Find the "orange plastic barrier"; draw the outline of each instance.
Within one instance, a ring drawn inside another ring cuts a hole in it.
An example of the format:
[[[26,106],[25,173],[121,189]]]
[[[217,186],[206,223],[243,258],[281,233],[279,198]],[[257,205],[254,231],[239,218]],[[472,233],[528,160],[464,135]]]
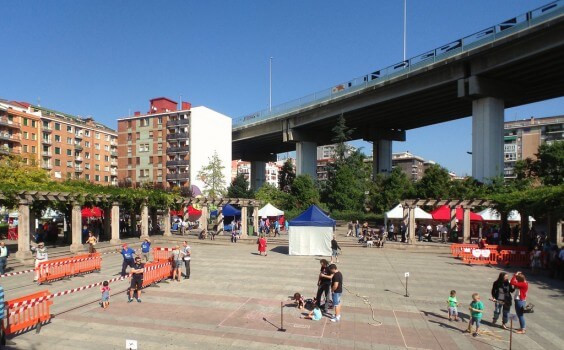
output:
[[[38,293],[11,300],[5,302],[7,313],[5,329],[6,334],[12,334],[35,326],[40,323],[46,322],[51,319],[50,306],[53,302],[48,298],[50,293],[46,290]]]
[[[530,266],[531,262],[530,253],[526,251],[508,250],[501,250],[500,253],[500,257],[499,259],[500,263],[506,265],[504,266],[526,267]]]
[[[170,260],[171,256],[171,252],[172,252],[174,248],[162,247],[154,247],[153,250],[153,259],[156,261],[165,261]]]
[[[100,270],[101,268],[101,258],[100,253],[95,253],[93,254],[85,254],[67,258],[63,258],[46,261],[41,263],[36,267],[36,271],[38,274],[38,283],[40,284],[48,281],[60,279],[66,277],[93,271]]]
[[[470,265],[474,264],[487,265],[498,265],[498,253],[496,250],[484,249],[474,249],[470,255],[471,256],[465,256],[462,258],[464,262],[470,264]]]
[[[143,283],[142,287],[144,288],[150,285],[172,276],[172,261],[156,261],[145,264],[143,276]]]

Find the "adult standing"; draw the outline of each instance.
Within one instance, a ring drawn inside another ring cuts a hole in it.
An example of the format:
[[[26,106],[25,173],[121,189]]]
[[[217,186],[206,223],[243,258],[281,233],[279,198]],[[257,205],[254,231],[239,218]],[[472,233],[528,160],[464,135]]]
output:
[[[331,287],[331,283],[332,277],[328,271],[328,267],[329,263],[326,259],[321,259],[320,262],[321,266],[317,284],[318,288],[316,296],[316,306],[324,311],[322,312],[327,312],[329,298]],[[321,306],[321,298],[324,293],[325,295],[325,302],[322,308]]]
[[[358,238],[360,234],[360,224],[358,220],[357,219],[354,225],[355,232],[355,236]]]
[[[134,261],[135,251],[131,248],[125,243],[124,243],[121,250],[118,249],[123,258],[121,276],[124,277],[126,276],[126,271],[127,267],[132,267],[134,263]]]
[[[8,249],[5,245],[5,242],[1,241],[3,242],[0,242],[0,274],[4,274],[7,264],[7,259],[9,255],[9,253]]]
[[[131,282],[129,292],[129,297],[128,302],[132,302],[133,298],[134,290],[138,293],[136,298],[137,302],[141,302],[141,290],[143,283],[144,263],[142,263],[140,257],[136,257],[130,271],[130,280]]]
[[[39,278],[39,271],[38,267],[41,262],[44,262],[48,260],[48,254],[43,242],[40,242],[37,247],[31,247],[31,251],[35,251],[36,256],[35,261],[35,269],[36,267],[34,282],[36,282]]]
[[[173,274],[172,279],[174,282],[175,278],[178,282],[180,282],[180,278],[181,272],[180,273],[182,258],[182,253],[180,250],[180,246],[176,245],[173,250],[171,254],[171,255],[173,262]]]
[[[89,231],[88,233],[88,237],[86,241],[87,245],[88,243],[89,253],[91,254],[96,253],[95,245],[97,242],[97,240],[92,231]]]
[[[520,325],[520,329],[515,332],[521,334],[526,334],[526,324],[524,316],[524,310],[527,303],[526,301],[527,297],[528,287],[528,283],[523,273],[519,271],[512,278],[510,282],[511,285],[517,288],[517,292],[515,294],[515,307],[516,313],[518,317]]]
[[[183,259],[185,266],[185,270],[186,270],[184,279],[189,279],[190,277],[190,272],[191,252],[191,248],[188,244],[187,241],[184,241],[182,251]]]
[[[331,263],[333,263],[333,258],[335,258],[335,262],[339,262],[338,259],[339,251],[341,250],[340,246],[339,246],[335,236],[333,236],[333,238],[331,241],[332,256],[331,257]]]
[[[266,250],[267,246],[267,241],[264,235],[261,235],[259,239],[257,240],[259,255],[265,254],[264,256],[267,256]]]
[[[507,273],[501,272],[498,277],[498,279],[494,282],[492,286],[491,295],[495,304],[494,314],[492,323],[495,325],[499,317],[500,313],[502,314],[502,328],[508,329],[507,325],[509,312],[512,304],[512,297],[511,293],[514,291],[514,287],[509,283],[509,279]]]
[[[341,273],[335,264],[331,264],[328,268],[329,272],[332,276],[331,282],[332,300],[335,313],[334,317],[330,320],[333,322],[339,322],[341,319],[341,299],[343,287],[343,277]]]
[[[346,236],[348,237],[352,235],[353,229],[353,224],[352,220],[348,222],[348,230]]]
[[[150,238],[144,238],[143,242],[141,244],[141,254],[144,261],[144,263],[146,263],[150,261],[150,249],[151,243],[149,239]]]

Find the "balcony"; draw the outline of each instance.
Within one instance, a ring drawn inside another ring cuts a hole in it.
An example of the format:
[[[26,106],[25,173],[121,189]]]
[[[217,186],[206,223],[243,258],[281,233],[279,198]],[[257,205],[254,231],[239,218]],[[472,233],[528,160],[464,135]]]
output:
[[[80,166],[75,166],[75,172],[77,173],[81,173],[83,172],[83,168]]]
[[[79,156],[77,157],[75,157],[75,162],[82,162],[83,160],[83,158]]]
[[[52,153],[49,151],[43,151],[42,154],[43,157],[52,157]]]
[[[116,151],[111,151],[110,154],[112,157],[117,157],[118,156],[118,152]]]
[[[0,154],[8,155],[11,154],[20,154],[20,150],[18,150],[13,148],[7,147],[0,147]]]
[[[75,146],[74,144],[75,150],[81,151],[83,150],[83,146],[79,144],[75,144]]]
[[[78,132],[80,133],[75,133],[75,138],[78,139],[82,139],[83,137],[83,136],[82,132]]]
[[[19,129],[20,127],[20,123],[14,122],[5,117],[0,117],[0,125],[5,126],[6,126]]]
[[[117,146],[117,140],[113,140],[113,138],[110,142],[110,145],[113,146]]]
[[[52,140],[49,138],[42,138],[42,144],[46,145],[50,145],[52,144]]]
[[[188,160],[168,160],[166,163],[167,168],[168,167],[181,166],[188,166],[190,165],[190,161]]]
[[[169,147],[166,149],[166,153],[187,153],[189,152],[189,148],[188,146],[185,146],[181,147]]]
[[[43,126],[42,128],[42,132],[49,133],[50,133],[54,130],[51,127],[47,126]]]
[[[115,169],[111,169],[110,172],[111,176],[117,176],[117,170]]]
[[[111,166],[116,166],[118,165],[118,161],[114,159],[112,159],[110,163]]]
[[[20,141],[20,137],[17,135],[6,133],[0,133],[0,140],[4,140],[8,141],[17,142],[19,143]]]
[[[168,140],[179,140],[184,139],[182,140],[189,139],[189,133],[185,132],[182,132],[178,133],[168,134],[166,138]]]
[[[45,169],[50,170],[52,169],[52,165],[49,163],[42,163],[42,168]]]
[[[168,174],[166,176],[166,180],[168,181],[181,180],[179,181],[185,180],[186,182],[189,178],[189,173],[187,172],[182,173]]]
[[[188,125],[189,123],[189,119],[187,118],[183,119],[175,120],[168,120],[166,124],[167,128],[177,126],[184,125]]]

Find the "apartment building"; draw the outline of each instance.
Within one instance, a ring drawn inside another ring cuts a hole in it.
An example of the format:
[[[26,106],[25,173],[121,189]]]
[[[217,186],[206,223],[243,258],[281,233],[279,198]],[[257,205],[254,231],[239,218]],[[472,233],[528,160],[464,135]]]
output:
[[[177,102],[165,97],[150,99],[149,111],[145,114],[136,111],[133,116],[118,119],[118,180],[137,185],[144,183],[158,183],[168,188],[173,187],[197,186],[200,190],[204,189],[204,183],[198,178],[198,174],[202,167],[208,164],[212,155],[216,151],[224,167],[225,183],[227,187],[231,178],[231,118],[203,106],[192,107],[190,103],[182,102],[179,110]]]
[[[532,117],[528,119],[515,121],[509,121],[504,123],[504,178],[515,178],[514,167],[517,160],[524,160],[528,158],[535,159],[539,146],[545,143],[550,144],[556,142],[564,142],[564,116],[553,116],[555,117],[538,118]]]
[[[49,172],[54,180],[79,179],[99,184],[108,184],[117,185],[117,135],[115,131],[89,117],[83,118],[23,102],[1,100],[0,105],[0,154],[12,154],[21,156],[23,161],[29,164],[35,164]]]

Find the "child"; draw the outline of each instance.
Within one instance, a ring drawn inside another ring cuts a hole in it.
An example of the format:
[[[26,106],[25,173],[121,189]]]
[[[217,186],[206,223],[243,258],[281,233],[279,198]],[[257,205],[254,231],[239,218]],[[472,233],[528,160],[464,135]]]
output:
[[[102,295],[101,302],[102,307],[105,309],[109,306],[110,291],[109,282],[104,280],[103,285],[101,288]]]
[[[457,308],[459,304],[456,297],[456,291],[451,289],[450,294],[450,295],[447,301],[448,305],[448,309],[449,321],[452,321],[451,317],[454,316],[454,320],[458,322],[458,313]]]
[[[468,332],[471,333],[472,328],[472,324],[476,324],[476,329],[472,336],[477,337],[478,333],[484,307],[483,303],[480,301],[480,297],[478,293],[473,293],[472,298],[473,300],[470,305],[469,310],[471,313],[471,317],[468,329]]]
[[[315,308],[306,316],[302,318],[306,319],[310,319],[315,321],[319,321],[322,317],[322,314],[320,308],[317,306],[313,307]]]
[[[292,300],[294,300],[295,305],[301,310],[304,309],[305,305],[305,300],[303,296],[302,297],[300,293],[295,293]]]

